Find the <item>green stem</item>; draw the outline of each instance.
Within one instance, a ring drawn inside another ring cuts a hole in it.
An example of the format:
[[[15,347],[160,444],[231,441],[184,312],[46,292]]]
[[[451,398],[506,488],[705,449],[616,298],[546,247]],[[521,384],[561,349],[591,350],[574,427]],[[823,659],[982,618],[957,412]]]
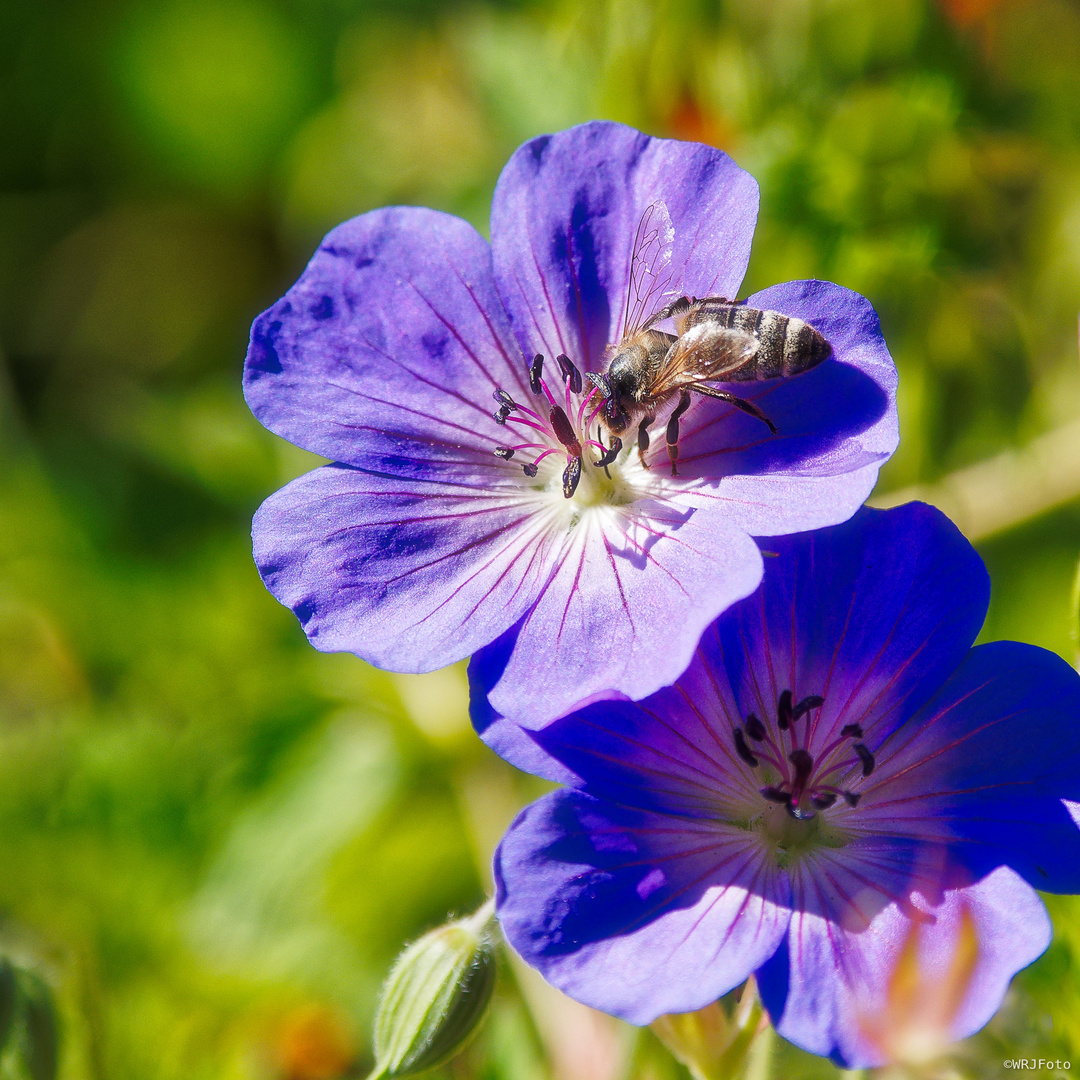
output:
[[[654,1030],[675,1057],[685,1065],[695,1080],[736,1080],[747,1075],[747,1068],[753,1064],[755,1076],[767,1069],[769,1047],[765,1046],[762,1053],[750,1054],[759,1036],[763,1034],[765,1012],[752,977],[747,983],[733,1016],[723,1023],[715,1030],[710,1030],[706,1011],[690,1015],[701,1022],[697,1031],[692,1027],[682,1032],[670,1030],[670,1025],[654,1026]]]
[[[761,1018],[765,1014],[754,983],[753,987],[748,985],[746,993],[752,992],[753,996],[737,1034],[720,1058],[714,1080],[734,1080],[741,1072],[752,1043],[758,1034]]]
[[[1072,613],[1070,633],[1076,645],[1076,660],[1080,665],[1080,563],[1079,561],[1074,579],[1072,594]]]
[[[494,917],[495,905],[494,897],[490,897],[480,906],[474,914],[463,921],[468,928],[478,935],[482,933],[492,921]]]

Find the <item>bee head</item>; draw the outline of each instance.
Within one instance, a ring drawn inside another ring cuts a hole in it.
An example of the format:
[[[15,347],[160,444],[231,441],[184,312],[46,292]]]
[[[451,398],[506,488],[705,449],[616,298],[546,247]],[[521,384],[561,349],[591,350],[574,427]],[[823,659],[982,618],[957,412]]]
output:
[[[604,399],[603,413],[605,425],[612,434],[621,434],[630,423],[630,417],[625,405],[623,395],[624,388],[616,382],[612,382],[610,366],[607,374],[589,373],[587,377],[601,393]]]
[[[642,401],[648,396],[649,370],[649,354],[647,349],[636,343],[623,346],[612,356],[607,373],[607,381],[610,389],[609,406],[609,426],[614,433],[622,432],[630,423],[632,418],[639,412]]]

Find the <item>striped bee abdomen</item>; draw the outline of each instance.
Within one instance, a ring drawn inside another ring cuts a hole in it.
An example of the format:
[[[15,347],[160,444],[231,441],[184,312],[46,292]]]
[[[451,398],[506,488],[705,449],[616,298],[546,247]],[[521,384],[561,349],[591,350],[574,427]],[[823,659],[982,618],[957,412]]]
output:
[[[724,377],[724,381],[763,380],[796,375],[817,365],[829,356],[831,347],[825,338],[804,320],[775,311],[758,309],[713,298],[708,298],[691,303],[681,328],[683,332],[700,323],[713,322],[751,334],[760,342],[760,347],[747,363]]]

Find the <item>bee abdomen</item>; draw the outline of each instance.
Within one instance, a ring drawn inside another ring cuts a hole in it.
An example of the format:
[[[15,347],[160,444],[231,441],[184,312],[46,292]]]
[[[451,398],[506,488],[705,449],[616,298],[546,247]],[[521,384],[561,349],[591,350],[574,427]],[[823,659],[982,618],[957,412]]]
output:
[[[697,308],[688,314],[684,328],[710,320],[751,334],[761,343],[753,359],[737,371],[725,377],[725,381],[764,380],[795,375],[814,367],[830,354],[831,346],[816,329],[801,319],[770,310],[764,310],[713,299],[699,301]]]

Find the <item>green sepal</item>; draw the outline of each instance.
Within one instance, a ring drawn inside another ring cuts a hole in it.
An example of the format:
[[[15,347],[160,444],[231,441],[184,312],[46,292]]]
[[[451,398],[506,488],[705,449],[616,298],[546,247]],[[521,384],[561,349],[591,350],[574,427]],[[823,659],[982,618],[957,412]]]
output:
[[[492,909],[490,902],[469,919],[454,922],[433,930],[405,949],[396,961],[382,989],[374,1027],[375,1068],[368,1080],[410,1076],[436,1067],[455,1055],[475,1032],[487,1011],[497,976],[494,949],[489,932]]]
[[[47,984],[37,974],[19,969],[17,976],[19,1007],[21,1014],[20,1047],[22,1059],[31,1080],[55,1080],[58,1068],[59,1046],[59,1027],[52,993]]]
[[[18,990],[14,968],[6,958],[0,957],[0,1052],[5,1047],[11,1034],[16,1011]]]

